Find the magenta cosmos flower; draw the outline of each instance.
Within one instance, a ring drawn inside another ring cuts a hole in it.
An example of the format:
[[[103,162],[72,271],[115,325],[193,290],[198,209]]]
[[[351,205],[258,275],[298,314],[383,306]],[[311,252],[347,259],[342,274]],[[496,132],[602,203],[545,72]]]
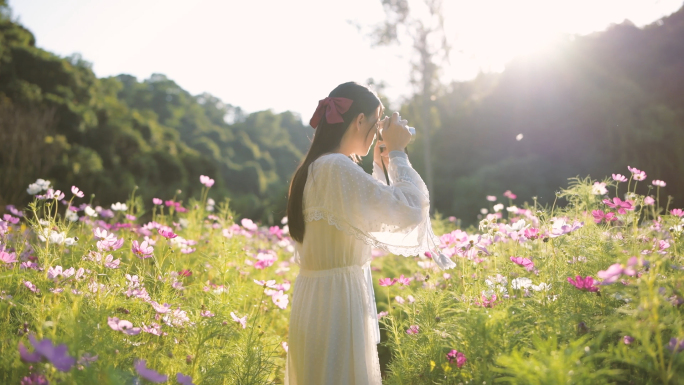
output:
[[[510,259],[512,262],[523,267],[528,271],[530,271],[534,270],[534,265],[532,261],[528,258],[519,257],[515,257],[511,256]]]
[[[168,377],[146,367],[146,360],[135,360],[134,367],[137,373],[143,378],[149,381],[159,383],[167,381]]]
[[[605,199],[604,198],[603,203],[607,205],[611,208],[617,209],[618,214],[625,214],[627,209],[628,210],[634,210],[634,208],[632,202],[628,200],[627,201],[623,201],[619,198],[618,197],[614,197],[612,201],[612,203],[609,199]]]
[[[611,221],[615,221],[618,219],[617,218],[614,213],[611,212],[605,213],[601,210],[592,210],[592,215],[594,218],[595,223],[598,224],[605,220],[606,223],[610,223]]]
[[[584,291],[595,292],[600,289],[594,285],[594,279],[590,276],[583,278],[578,275],[574,280],[571,276],[567,278],[568,282],[574,286],[578,289]]]
[[[460,368],[466,363],[467,359],[463,353],[456,350],[451,350],[450,352],[446,354],[448,360],[450,364],[456,364],[458,368]]]
[[[684,217],[684,210],[680,209],[673,209],[672,211],[671,209],[671,214],[680,217]]]
[[[158,233],[164,237],[168,239],[172,239],[177,237],[178,235],[174,233],[172,229],[170,227],[166,226],[163,226],[158,229]]]

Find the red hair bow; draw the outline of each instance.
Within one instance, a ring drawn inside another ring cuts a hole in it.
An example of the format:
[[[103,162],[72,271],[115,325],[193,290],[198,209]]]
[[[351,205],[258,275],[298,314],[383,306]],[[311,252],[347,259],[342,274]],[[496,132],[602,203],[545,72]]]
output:
[[[319,101],[318,107],[316,109],[313,116],[310,121],[310,125],[315,129],[319,124],[325,112],[326,121],[330,124],[341,123],[344,121],[341,115],[349,109],[353,102],[353,100],[342,97],[327,97]]]

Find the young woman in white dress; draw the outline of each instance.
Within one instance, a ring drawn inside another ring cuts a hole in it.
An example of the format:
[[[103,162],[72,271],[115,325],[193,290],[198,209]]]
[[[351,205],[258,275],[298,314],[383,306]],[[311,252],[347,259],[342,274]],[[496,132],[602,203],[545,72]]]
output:
[[[443,270],[456,265],[437,251],[438,239],[432,231],[429,215],[429,193],[422,179],[412,167],[404,150],[411,138],[406,121],[400,119],[398,114],[383,118],[384,109],[378,97],[367,87],[353,82],[338,85],[326,98],[321,100],[310,122],[315,131],[311,146],[304,160],[295,173],[290,186],[287,213],[290,234],[295,241],[295,258],[301,269],[294,285],[290,319],[285,385],[351,385],[382,384],[376,344],[380,342],[377,313],[370,270],[371,253],[373,246],[403,256],[430,255]],[[378,131],[384,141],[377,141],[374,151],[374,169],[372,175],[367,174],[357,163],[361,156],[367,155]],[[387,170],[390,184],[386,182],[383,165]],[[383,155],[379,148],[383,143],[386,148]]]

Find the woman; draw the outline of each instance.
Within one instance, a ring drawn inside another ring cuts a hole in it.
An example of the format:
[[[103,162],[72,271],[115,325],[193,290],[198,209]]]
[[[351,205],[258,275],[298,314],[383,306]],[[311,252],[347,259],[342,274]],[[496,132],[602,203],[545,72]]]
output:
[[[382,118],[384,109],[376,95],[366,87],[350,81],[336,87],[327,98],[321,100],[310,122],[316,131],[310,149],[291,181],[287,212],[290,233],[295,242],[295,258],[301,269],[294,286],[289,332],[289,346],[285,378],[285,385],[349,385],[382,384],[376,344],[380,342],[377,314],[370,271],[371,250],[373,246],[399,255],[410,256],[421,255],[434,249],[438,240],[431,230],[429,215],[429,194],[423,181],[412,167],[404,150],[411,137],[404,120],[396,113],[390,118]],[[373,176],[368,175],[355,162],[368,153],[378,130],[384,140],[375,144]],[[452,268],[454,263],[442,255],[434,260],[443,268]],[[382,166],[387,167],[390,185],[386,184]],[[384,156],[379,148],[383,143],[387,147]]]

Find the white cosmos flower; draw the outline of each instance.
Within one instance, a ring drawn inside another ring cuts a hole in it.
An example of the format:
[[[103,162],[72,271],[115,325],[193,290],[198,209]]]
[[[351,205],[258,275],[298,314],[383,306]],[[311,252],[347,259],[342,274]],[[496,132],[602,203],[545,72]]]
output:
[[[540,285],[532,285],[531,288],[536,291],[545,291],[550,290],[551,286],[550,284],[542,283],[538,284]]]
[[[98,215],[98,213],[91,207],[86,205],[85,210],[86,215],[93,217],[97,217]]]
[[[531,279],[525,277],[522,277],[514,279],[511,282],[511,287],[514,289],[524,289],[529,288],[533,285]]]
[[[71,237],[65,239],[64,244],[67,246],[71,246],[76,244],[77,243],[75,238]]]
[[[67,210],[65,216],[66,219],[72,222],[78,221],[78,217],[79,218],[77,213],[71,210]]]
[[[504,206],[504,205],[500,203],[493,206],[493,208],[494,212],[498,212],[502,210],[503,210]]]
[[[118,202],[116,203],[111,205],[111,209],[114,211],[126,211],[127,209],[127,205],[124,203]]]
[[[517,214],[518,208],[515,206],[511,206],[506,208],[507,211],[515,214],[516,212]]]
[[[43,190],[48,190],[50,187],[50,182],[46,180],[40,178],[36,180],[35,184],[39,186]]]
[[[39,185],[35,183],[29,184],[27,191],[30,195],[34,195],[41,191],[42,191],[42,187]]]
[[[517,221],[512,225],[505,225],[506,229],[510,232],[515,231],[520,231],[530,226],[526,224],[525,219],[521,219]]]

